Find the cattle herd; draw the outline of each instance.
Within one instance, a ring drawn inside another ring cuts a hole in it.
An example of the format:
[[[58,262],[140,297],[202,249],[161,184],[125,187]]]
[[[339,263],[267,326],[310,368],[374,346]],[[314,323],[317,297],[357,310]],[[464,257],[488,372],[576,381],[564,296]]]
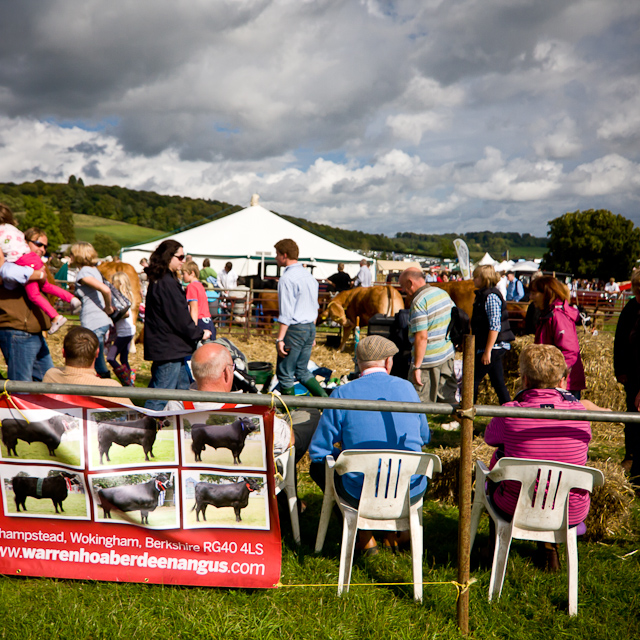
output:
[[[153,472],[147,468],[143,474],[138,471],[129,477],[126,473],[105,476],[91,475],[95,506],[102,510],[102,520],[111,520],[113,511],[128,514],[139,511],[141,525],[154,525],[153,516],[150,524],[150,514],[167,502],[175,506],[174,472],[162,470]],[[62,505],[71,492],[81,493],[86,504],[83,473],[67,471],[56,467],[48,467],[48,477],[32,475],[34,467],[21,468],[7,466],[3,472],[5,486],[13,491],[16,512],[22,515],[69,516]],[[42,455],[22,448],[19,442],[44,444],[50,457],[62,463],[69,462],[60,458],[57,452],[65,433],[77,424],[72,416],[57,414],[46,419],[32,420],[11,417],[0,420],[1,439],[6,449],[5,459],[12,460],[16,458],[42,460],[33,456]],[[145,415],[135,420],[113,419],[111,413],[109,419],[95,423],[95,442],[101,465],[112,463],[109,453],[114,444],[125,449],[131,445],[141,447],[140,462],[156,462],[153,450],[158,431],[173,424],[168,418],[158,418]],[[263,483],[257,476],[240,476],[236,474],[219,477],[216,482],[203,480],[197,473],[192,479],[193,505],[191,512],[195,511],[196,522],[206,522],[206,506],[233,509],[236,523],[242,522],[241,511],[248,506],[250,495],[261,490]],[[225,424],[215,425],[196,423],[191,426],[191,449],[194,455],[194,462],[202,463],[202,454],[206,448],[230,450],[234,467],[242,464],[240,457],[244,449],[247,436],[260,430],[260,426],[254,418],[238,417]],[[27,508],[27,497],[36,500],[51,500],[53,507],[50,512],[45,506],[33,503]],[[161,519],[156,519],[156,526],[161,526]],[[125,515],[124,520],[134,521]],[[7,475],[9,468],[14,474]]]

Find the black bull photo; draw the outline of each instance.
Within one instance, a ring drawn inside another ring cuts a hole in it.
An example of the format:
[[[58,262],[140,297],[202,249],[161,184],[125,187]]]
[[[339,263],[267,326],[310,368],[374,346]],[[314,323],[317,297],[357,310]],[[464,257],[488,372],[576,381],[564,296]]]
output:
[[[38,421],[29,421],[22,419],[6,418],[1,421],[2,441],[7,448],[8,455],[18,456],[17,449],[17,441],[21,440],[28,443],[41,442],[47,447],[50,456],[55,456],[63,435],[73,424],[73,419],[63,415],[55,415],[49,419]]]
[[[222,425],[193,424],[191,430],[192,442],[191,447],[197,463],[202,461],[202,453],[207,445],[215,449],[222,448],[229,449],[233,456],[234,465],[241,464],[240,455],[244,448],[246,439],[249,434],[259,430],[259,426],[255,424],[249,418],[238,418],[233,423]]]
[[[81,485],[78,475],[62,471],[57,475],[45,478],[18,476],[13,477],[12,482],[12,487],[14,492],[16,508],[19,513],[23,509],[26,513],[26,497],[32,497],[38,499],[51,499],[55,509],[55,513],[59,513],[58,508],[60,508],[60,512],[64,512],[62,503],[67,498],[69,489],[71,485]]]
[[[233,507],[236,518],[236,522],[241,522],[241,509],[246,508],[248,504],[250,493],[260,490],[260,483],[254,478],[249,477],[234,483],[217,484],[206,482],[198,482],[195,488],[195,503],[193,508],[196,512],[196,518],[199,523],[200,519],[199,516],[201,512],[204,521],[206,521],[206,509],[209,504],[217,508],[228,507]]]
[[[168,427],[172,424],[168,419],[156,418],[145,416],[137,420],[125,421],[107,421],[99,423],[97,433],[100,458],[100,464],[103,464],[103,455],[110,462],[109,452],[113,443],[125,447],[134,444],[142,446],[146,461],[150,461],[149,456],[154,457],[153,448],[158,430],[164,427]]]
[[[107,488],[101,488],[96,492],[105,518],[111,519],[111,510],[125,512],[140,511],[142,524],[149,524],[149,513],[153,511],[158,507],[160,494],[173,486],[172,477],[168,474],[160,473],[149,481],[131,485],[125,485]]]

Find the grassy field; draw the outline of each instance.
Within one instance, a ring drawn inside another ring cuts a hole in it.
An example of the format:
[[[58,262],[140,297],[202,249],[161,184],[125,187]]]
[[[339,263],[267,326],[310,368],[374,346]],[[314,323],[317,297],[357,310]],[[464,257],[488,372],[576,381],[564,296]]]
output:
[[[240,455],[241,465],[234,466],[233,456],[230,450],[225,448],[215,449],[208,446],[202,451],[201,458],[201,463],[231,467],[235,470],[245,468],[265,468],[266,463],[264,458],[262,440],[253,440],[248,438],[245,443],[244,449]],[[186,463],[195,463],[195,456],[191,448],[191,440],[186,439],[185,442],[184,454]]]
[[[94,242],[96,233],[101,233],[109,236],[119,243],[121,247],[135,244],[144,243],[158,238],[164,234],[160,231],[94,216],[79,214],[73,214],[76,237],[78,241]]]
[[[141,512],[138,510],[124,513],[116,510],[111,511],[111,518],[103,518],[104,514],[102,509],[99,505],[99,500],[96,500],[97,508],[97,521],[104,523],[114,522],[115,523],[128,522],[143,526],[148,526],[152,528],[175,528],[177,525],[177,514],[175,506],[163,506],[149,512],[148,521],[149,525],[141,525]]]

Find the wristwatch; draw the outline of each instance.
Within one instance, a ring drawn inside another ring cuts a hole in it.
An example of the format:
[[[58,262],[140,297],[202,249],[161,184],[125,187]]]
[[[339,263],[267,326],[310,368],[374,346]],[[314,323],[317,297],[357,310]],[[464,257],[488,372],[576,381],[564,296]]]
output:
[[[277,344],[281,342],[284,342],[284,339],[277,339],[275,340],[276,344]]]

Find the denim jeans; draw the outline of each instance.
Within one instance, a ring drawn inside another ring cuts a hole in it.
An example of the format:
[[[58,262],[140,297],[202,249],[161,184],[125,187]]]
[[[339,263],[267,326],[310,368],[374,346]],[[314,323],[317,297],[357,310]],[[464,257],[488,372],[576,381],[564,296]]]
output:
[[[105,360],[104,347],[104,342],[111,325],[107,325],[93,330],[94,334],[98,337],[99,343],[99,353],[95,363],[95,370],[99,377],[104,378],[110,378],[110,373]]]
[[[186,363],[184,359],[172,361],[153,361],[151,369],[151,380],[148,388],[167,389],[182,389],[186,390],[190,388],[189,376]],[[161,411],[166,407],[167,400],[159,399],[150,399],[145,402],[145,408],[156,411]]]
[[[41,333],[33,334],[14,329],[0,329],[0,346],[8,367],[8,378],[12,380],[27,381],[41,381],[47,370],[54,367],[47,343]]]
[[[296,378],[301,384],[313,377],[308,370],[308,365],[315,337],[315,324],[310,323],[289,326],[284,338],[284,344],[289,353],[285,358],[277,357],[276,372],[281,388],[290,388],[294,386]]]

